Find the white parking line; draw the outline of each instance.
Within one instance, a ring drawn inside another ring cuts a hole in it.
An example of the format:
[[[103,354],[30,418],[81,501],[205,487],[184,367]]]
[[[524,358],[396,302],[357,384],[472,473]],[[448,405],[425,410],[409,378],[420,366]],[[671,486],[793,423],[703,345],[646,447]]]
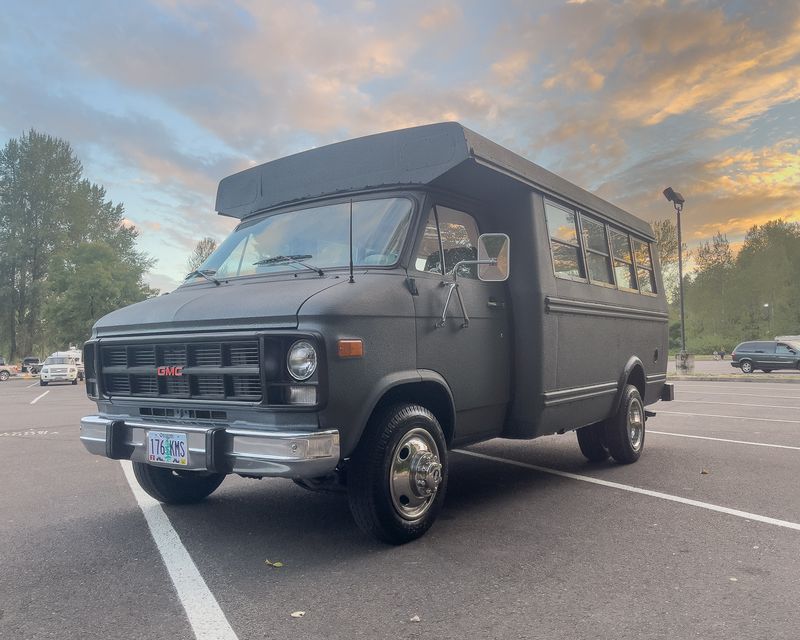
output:
[[[800,420],[792,420],[743,416],[735,416],[715,414],[681,412],[658,410],[657,414],[690,416],[723,418],[728,419],[736,419],[752,421],[800,424]]]
[[[747,441],[742,441],[730,439],[702,436],[668,432],[656,431],[651,429],[647,429],[647,434],[654,434],[706,440],[721,442],[747,445],[767,447],[794,450],[800,451],[800,446],[793,446]]]
[[[732,406],[755,407],[785,409],[800,409],[800,407],[795,406],[777,405],[772,405],[752,403],[738,403],[725,401],[725,402],[716,401],[694,400],[684,400],[676,398],[673,402],[680,403],[690,403],[714,405]]]
[[[40,384],[38,381],[32,384],[27,386],[26,389],[27,389],[31,388]]]
[[[744,396],[751,397],[755,397],[767,399],[791,399],[800,401],[800,395],[792,396],[776,396],[750,393],[736,392],[720,392],[694,391],[685,389],[681,389],[679,394],[689,394],[709,396],[717,396],[721,395],[728,396],[736,396],[740,397]]]
[[[35,404],[42,398],[47,395],[50,391],[51,390],[47,390],[35,398],[30,402],[31,405]]]
[[[800,523],[783,520],[700,501],[614,482],[539,466],[465,450],[456,449],[452,451],[462,454],[554,475],[580,481],[657,498],[734,516],[748,520],[756,521],[781,527],[800,531]]]
[[[159,503],[142,490],[135,478],[130,460],[120,460],[127,481],[145,518],[154,541],[160,553],[197,640],[238,640],[236,635],[219,605]]]
[[[689,382],[675,381],[674,383],[679,388],[685,387],[711,389],[717,388],[747,390],[752,391],[762,389],[769,391],[775,391],[790,392],[798,387],[797,383],[775,383],[775,384],[756,382],[752,383],[742,383],[722,381],[706,384],[699,382]]]

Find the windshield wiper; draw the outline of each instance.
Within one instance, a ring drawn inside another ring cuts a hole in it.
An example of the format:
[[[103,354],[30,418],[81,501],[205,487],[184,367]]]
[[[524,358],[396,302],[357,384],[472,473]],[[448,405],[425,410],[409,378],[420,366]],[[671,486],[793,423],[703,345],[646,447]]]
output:
[[[309,254],[300,254],[296,255],[283,256],[283,255],[263,259],[255,262],[254,265],[290,264],[291,263],[295,263],[315,272],[320,276],[324,276],[323,270],[303,262],[303,260],[313,258],[313,256]]]
[[[185,279],[188,279],[194,276],[200,276],[213,283],[218,286],[222,283],[212,275],[217,272],[215,270],[206,269],[202,270],[197,270],[193,271],[187,275]]]

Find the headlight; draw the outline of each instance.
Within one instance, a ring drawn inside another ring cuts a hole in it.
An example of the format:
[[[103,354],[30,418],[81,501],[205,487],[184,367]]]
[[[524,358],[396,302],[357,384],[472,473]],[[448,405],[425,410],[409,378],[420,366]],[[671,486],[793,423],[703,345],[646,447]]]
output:
[[[75,368],[70,368],[69,371],[71,373],[76,373],[77,371],[77,369]]]
[[[309,342],[305,340],[299,340],[293,344],[289,350],[287,357],[287,367],[289,372],[293,378],[299,381],[307,380],[313,375],[317,367],[317,354],[313,345]]]

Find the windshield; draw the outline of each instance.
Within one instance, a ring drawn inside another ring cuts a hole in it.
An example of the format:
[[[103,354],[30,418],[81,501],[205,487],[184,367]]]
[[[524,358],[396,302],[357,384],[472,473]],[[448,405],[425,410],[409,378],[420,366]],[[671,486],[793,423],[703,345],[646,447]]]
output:
[[[198,269],[219,278],[224,278],[292,270],[309,270],[306,266],[290,259],[299,256],[301,261],[318,269],[324,269],[349,266],[350,257],[350,202],[340,203],[275,214],[241,224]],[[397,262],[411,222],[412,202],[405,198],[387,198],[353,202],[353,263],[357,266],[393,265]],[[200,277],[196,274],[188,276],[187,280]]]
[[[49,357],[44,363],[48,365],[59,364],[57,365],[69,364],[69,359],[65,357]]]

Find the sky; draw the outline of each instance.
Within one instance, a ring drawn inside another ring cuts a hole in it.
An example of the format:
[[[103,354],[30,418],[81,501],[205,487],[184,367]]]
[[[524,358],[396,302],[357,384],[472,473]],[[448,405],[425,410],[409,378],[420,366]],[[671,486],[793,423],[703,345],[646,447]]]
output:
[[[164,292],[175,288],[186,271],[186,259],[197,241],[208,234],[221,242],[235,222],[213,211],[218,180],[236,171],[289,154],[357,136],[453,119],[649,221],[675,216],[661,192],[668,185],[685,195],[684,238],[691,249],[721,231],[737,248],[750,226],[778,218],[800,222],[800,3],[795,0],[728,1],[588,0],[399,1],[139,0],[114,1],[6,0],[0,13],[0,144],[32,128],[68,140],[83,163],[85,176],[106,187],[109,199],[125,204],[126,223],[138,228],[140,248],[159,260],[146,279]]]

